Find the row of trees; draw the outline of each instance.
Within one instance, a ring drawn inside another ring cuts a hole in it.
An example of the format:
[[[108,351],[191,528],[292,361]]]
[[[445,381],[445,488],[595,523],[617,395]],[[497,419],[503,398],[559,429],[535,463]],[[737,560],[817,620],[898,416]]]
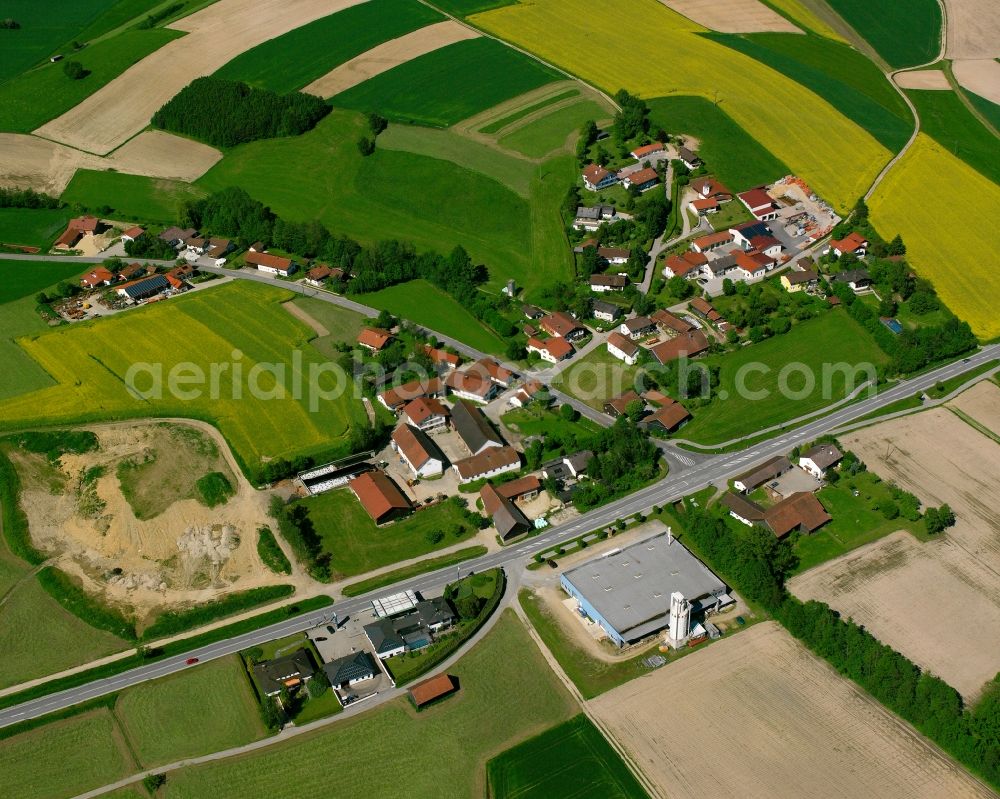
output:
[[[125,242],[124,247],[126,254],[131,257],[165,260],[172,260],[177,258],[177,252],[172,246],[158,237],[146,232],[132,240]]]
[[[190,136],[219,147],[229,147],[259,139],[299,135],[313,128],[332,109],[321,98],[300,92],[281,95],[271,91],[249,86],[242,82],[203,76],[195,80],[158,110],[151,119],[155,127]]]
[[[58,199],[46,194],[37,192],[29,188],[24,189],[0,187],[0,208],[52,209],[63,208],[63,203]]]
[[[711,510],[691,507],[683,514],[684,528],[693,548],[739,592],[768,610],[798,639],[898,715],[905,719],[976,773],[1000,786],[1000,682],[994,681],[973,711],[965,708],[959,692],[940,679],[920,669],[906,657],[876,639],[868,631],[818,601],[801,602],[785,592],[784,582],[797,563],[790,541],[777,541],[771,533],[759,527],[737,533],[722,516]]]

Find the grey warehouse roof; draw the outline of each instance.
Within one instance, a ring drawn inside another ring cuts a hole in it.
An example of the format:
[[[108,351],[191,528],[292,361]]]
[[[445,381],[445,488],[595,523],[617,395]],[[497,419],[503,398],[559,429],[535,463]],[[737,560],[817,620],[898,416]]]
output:
[[[634,640],[665,626],[669,618],[670,594],[679,590],[690,603],[694,612],[713,606],[718,598],[727,603],[727,585],[675,539],[669,545],[665,530],[616,552],[602,556],[566,572],[563,576],[624,639]]]

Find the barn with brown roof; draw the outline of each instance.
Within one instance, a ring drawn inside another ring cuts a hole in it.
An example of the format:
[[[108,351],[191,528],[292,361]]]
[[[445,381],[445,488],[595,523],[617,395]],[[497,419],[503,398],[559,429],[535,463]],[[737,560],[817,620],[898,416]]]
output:
[[[411,504],[387,475],[380,471],[362,473],[350,481],[349,485],[366,511],[377,524],[385,523],[411,511]]]
[[[456,679],[445,673],[442,673],[413,685],[409,690],[410,698],[418,709],[422,708],[451,694],[458,690],[458,684]]]

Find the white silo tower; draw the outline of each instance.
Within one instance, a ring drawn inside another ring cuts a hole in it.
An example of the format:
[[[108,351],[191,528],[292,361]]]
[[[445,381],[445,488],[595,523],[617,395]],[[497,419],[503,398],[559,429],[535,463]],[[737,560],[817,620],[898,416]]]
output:
[[[682,646],[689,636],[690,628],[690,619],[691,609],[690,604],[680,592],[672,592],[671,597],[668,642],[674,649]]]

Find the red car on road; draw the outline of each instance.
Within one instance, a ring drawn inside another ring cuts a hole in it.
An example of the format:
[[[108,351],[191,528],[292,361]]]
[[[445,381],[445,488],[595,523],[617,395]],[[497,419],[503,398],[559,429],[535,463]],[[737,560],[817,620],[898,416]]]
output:
[[[185,661],[186,665],[191,665],[196,664],[199,662],[199,658],[195,657],[190,657],[192,658],[189,658]]]

